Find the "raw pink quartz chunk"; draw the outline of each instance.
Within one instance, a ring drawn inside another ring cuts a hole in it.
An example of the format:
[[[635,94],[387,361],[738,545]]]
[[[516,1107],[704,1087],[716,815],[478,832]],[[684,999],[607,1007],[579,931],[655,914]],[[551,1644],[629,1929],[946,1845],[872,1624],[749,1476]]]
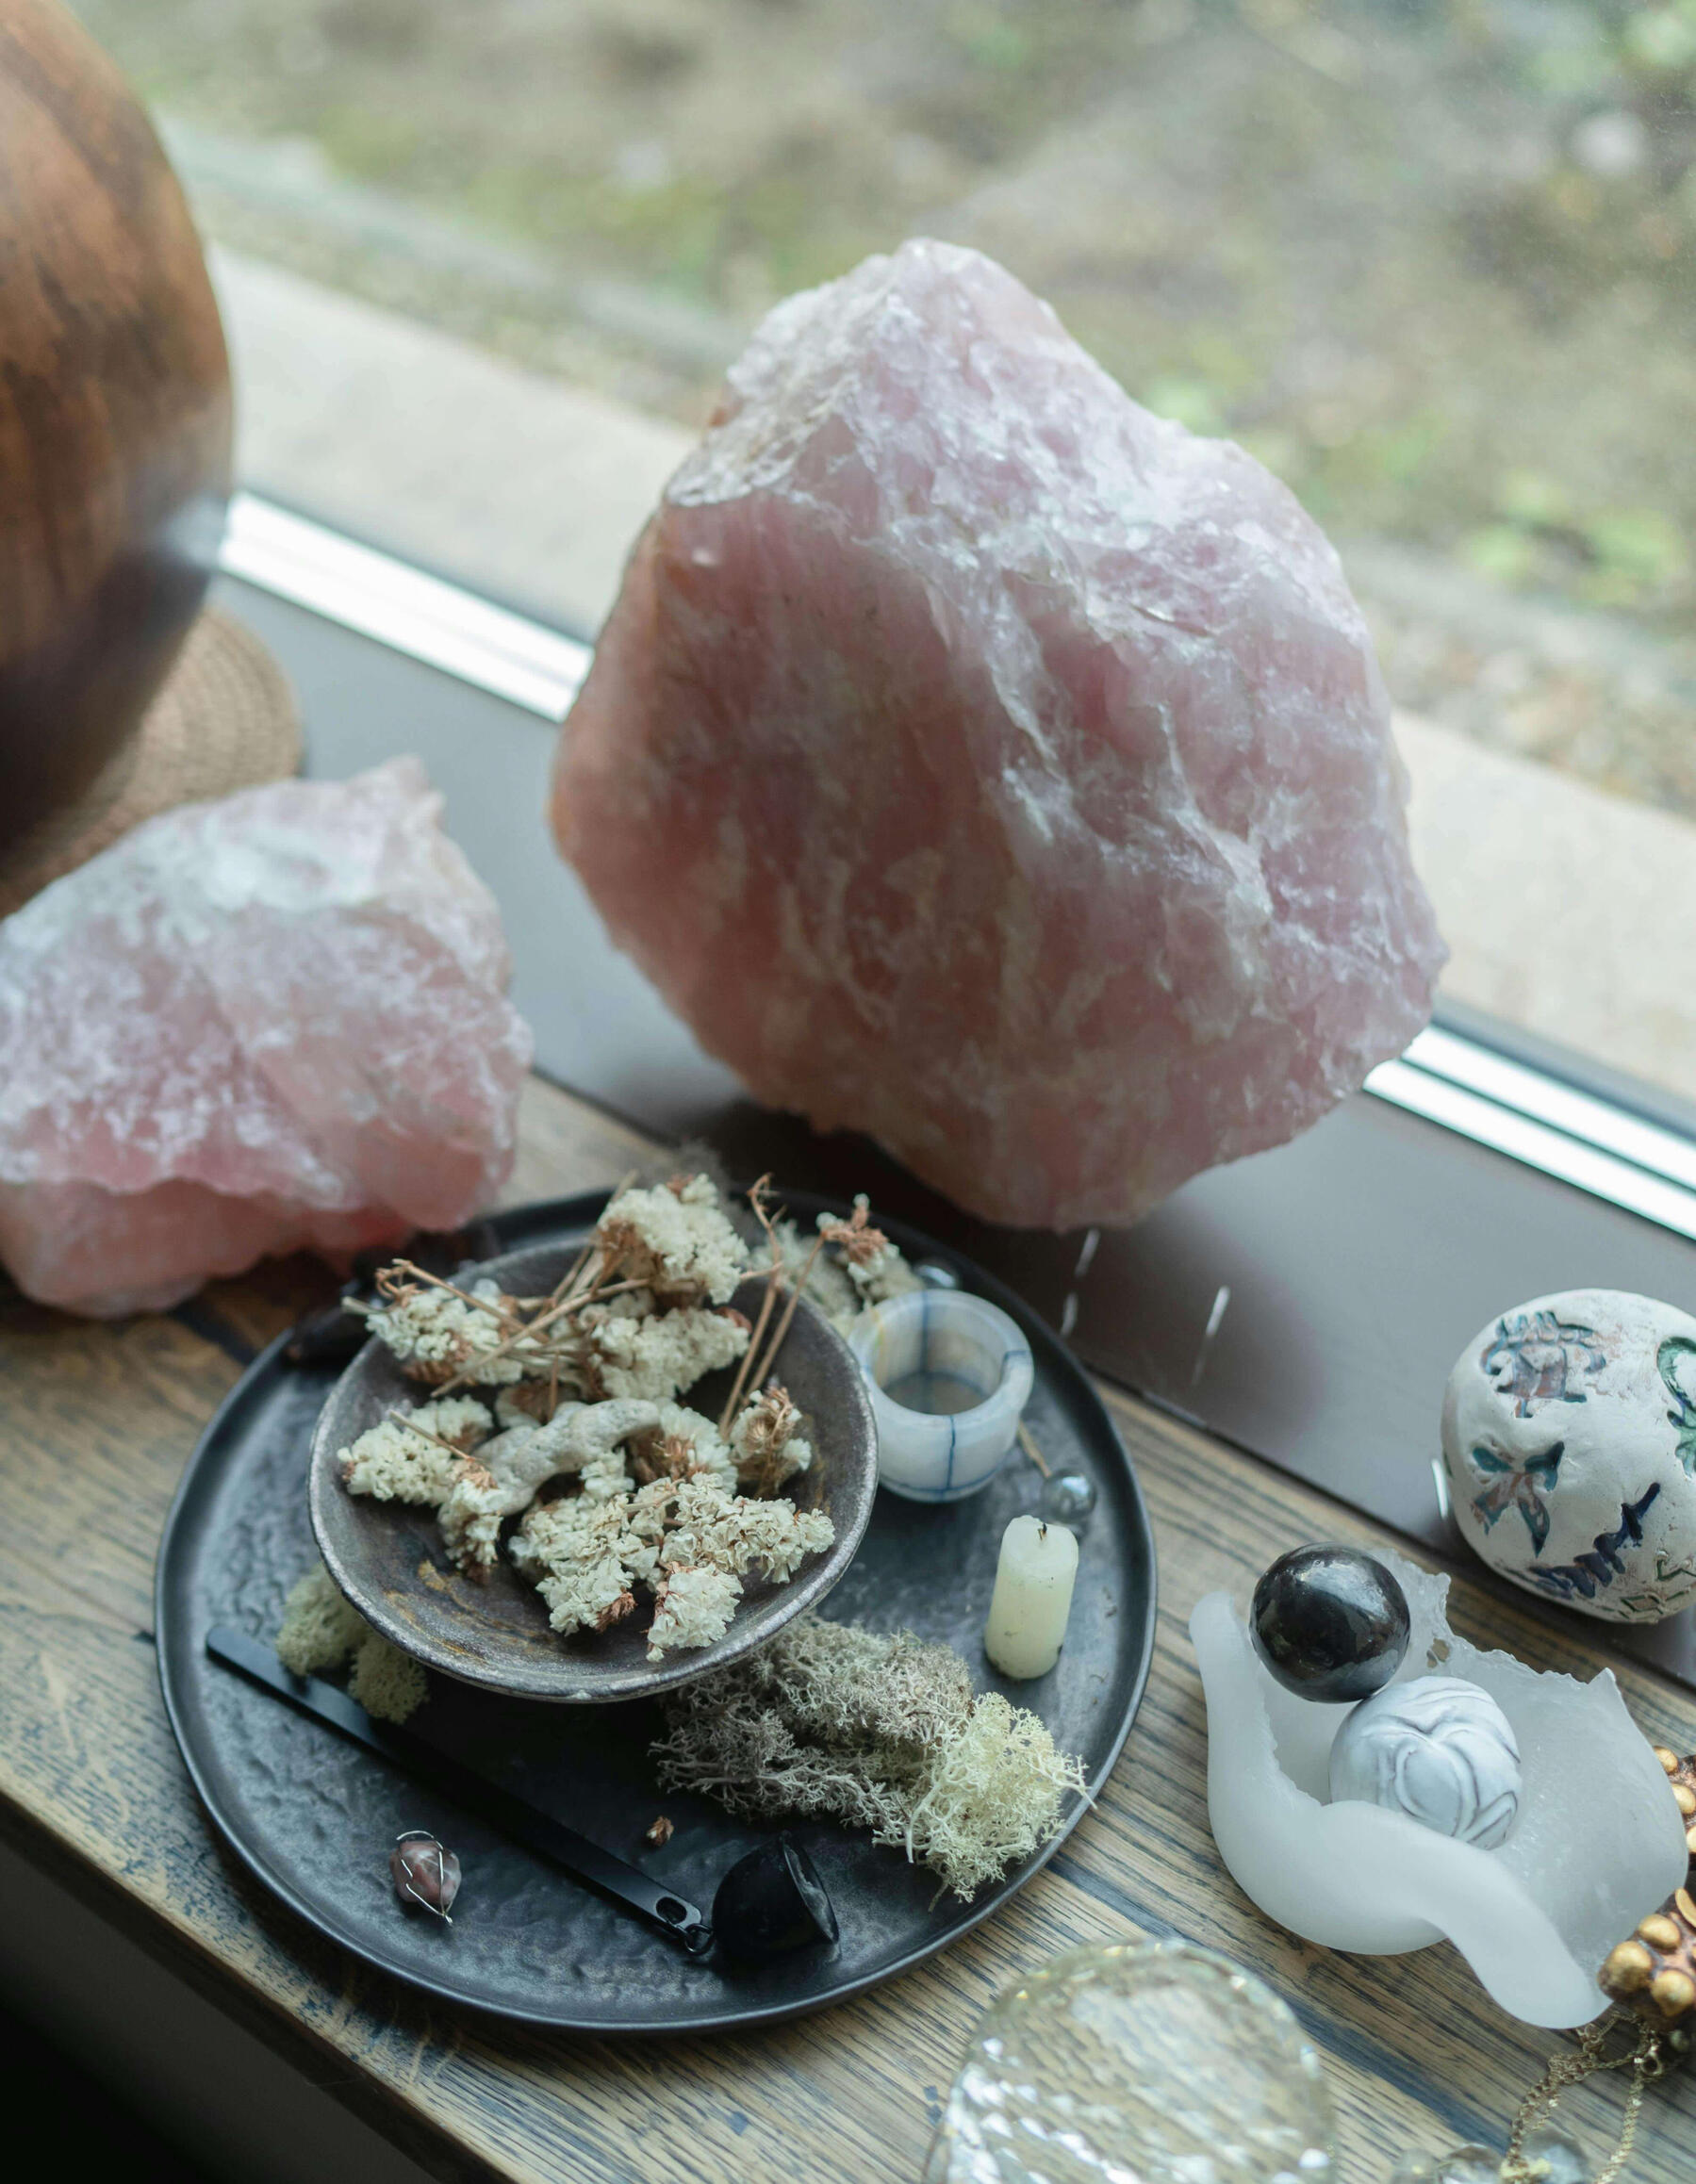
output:
[[[0,1257],[28,1295],[98,1316],[173,1304],[211,1276],[305,1245],[335,1256],[399,1240],[416,1227],[453,1228],[486,1204],[511,1169],[519,1090],[531,1056],[530,1032],[504,997],[509,960],[495,902],[439,826],[441,804],[417,761],[403,758],[344,783],[289,781],[181,809],[149,822],[0,924]]]
[[[764,1101],[871,1134],[964,1207],[997,1221],[1042,1225],[1130,1222],[1197,1170],[1278,1143],[1313,1123],[1425,1021],[1442,949],[1408,851],[1404,780],[1370,643],[1331,547],[1287,490],[1233,444],[1197,438],[1137,406],[1013,277],[976,253],[921,240],[775,309],[732,372],[714,427],[674,477],[635,553],[559,748],[555,830],[614,933],[700,1037]]]

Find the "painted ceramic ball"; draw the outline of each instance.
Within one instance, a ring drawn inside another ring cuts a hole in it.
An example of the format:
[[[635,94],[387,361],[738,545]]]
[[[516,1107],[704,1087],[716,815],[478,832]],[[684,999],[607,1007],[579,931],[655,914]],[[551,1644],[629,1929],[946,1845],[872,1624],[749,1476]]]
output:
[[[1390,1685],[1345,1716],[1331,1749],[1329,1777],[1332,1801],[1359,1800],[1395,1811],[1438,1832],[1489,1850],[1505,1841],[1518,1818],[1522,1785],[1520,1752],[1511,1726],[1497,1702],[1479,1687],[1456,1677],[1427,1676]]]
[[[1281,1555],[1260,1578],[1251,1605],[1248,1629],[1256,1650],[1275,1680],[1296,1695],[1319,1702],[1355,1702],[1379,1690],[1393,1677],[1407,1653],[1410,1633],[1410,1612],[1399,1583],[1382,1564],[1358,1550],[1336,1545],[1309,1545]]]
[[[1696,1600],[1696,1320],[1669,1305],[1624,1292],[1585,1289],[1540,1297],[1492,1318],[1464,1349],[1449,1378],[1442,1407],[1441,1438],[1453,1508],[1465,1537],[1487,1563],[1516,1584],[1595,1617],[1626,1622],[1658,1622]]]

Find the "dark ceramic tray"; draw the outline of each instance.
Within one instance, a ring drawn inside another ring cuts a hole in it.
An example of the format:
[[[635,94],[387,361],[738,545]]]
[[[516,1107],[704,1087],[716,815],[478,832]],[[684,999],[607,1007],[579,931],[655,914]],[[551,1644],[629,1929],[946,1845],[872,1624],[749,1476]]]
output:
[[[716,1955],[699,1959],[206,1656],[206,1632],[222,1622],[270,1640],[289,1585],[315,1559],[305,1491],[311,1431],[337,1371],[288,1367],[279,1340],[255,1360],[212,1420],[188,1466],[163,1535],[156,1572],[156,1633],[164,1701],[187,1767],[209,1815],[251,1871],[308,1924],[370,1963],[447,2001],[553,2027],[613,2034],[700,2031],[781,2019],[847,1997],[920,1962],[990,1914],[1033,1875],[1062,1837],[965,1905],[937,1894],[934,1875],[832,1823],[799,1823],[792,1831],[816,1863],[840,1914],[840,1942],[752,1973],[730,1972]],[[1152,1655],[1156,1585],[1151,1527],[1128,1456],[1098,1396],[1062,1344],[1009,1289],[916,1231],[882,1223],[911,1258],[941,1257],[1027,1330],[1037,1375],[1027,1420],[1048,1462],[1093,1476],[1099,1501],[1083,1538],[1076,1603],[1060,1666],[1042,1681],[1008,1685],[989,1672],[980,1646],[1001,1533],[1010,1518],[1033,1504],[1041,1479],[1019,1456],[980,1494],[953,1505],[924,1506],[881,1493],[856,1560],[824,1604],[828,1616],[949,1642],[972,1664],[979,1682],[1038,1712],[1062,1745],[1081,1754],[1092,1794],[1112,1767],[1133,1722]],[[500,1699],[434,1678],[430,1703],[412,1725],[439,1748],[550,1811],[705,1907],[724,1871],[767,1831],[733,1821],[706,1800],[656,1791],[646,1751],[660,1724],[653,1702],[578,1708]],[[420,1826],[460,1853],[466,1876],[451,1929],[403,1915],[391,1893],[385,1861],[394,1836]],[[606,1201],[595,1193],[505,1213],[494,1222],[502,1250],[581,1240]],[[664,1850],[645,1849],[643,1831],[663,1811],[676,1827]],[[803,1226],[831,1202],[785,1193]],[[1074,1799],[1062,1836],[1085,1810]]]

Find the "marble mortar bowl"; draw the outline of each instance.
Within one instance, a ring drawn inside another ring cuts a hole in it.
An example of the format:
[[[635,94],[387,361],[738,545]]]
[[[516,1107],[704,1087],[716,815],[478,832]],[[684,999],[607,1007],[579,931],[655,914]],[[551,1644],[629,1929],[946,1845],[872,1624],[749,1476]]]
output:
[[[1451,1631],[1444,1611],[1449,1584],[1386,1550],[1373,1550],[1405,1589],[1413,1624],[1408,1655],[1391,1685],[1434,1672],[1459,1677],[1488,1691],[1507,1716],[1521,1751],[1523,1782],[1520,1819],[1504,1843],[1490,1851],[1440,1834],[1402,1814],[1359,1801],[1328,1802],[1329,1749],[1348,1706],[1309,1702],[1281,1688],[1255,1654],[1244,1618],[1223,1590],[1199,1601],[1189,1624],[1208,1706],[1210,1821],[1221,1857],[1243,1891],[1277,1924],[1320,1946],[1362,1954],[1402,1954],[1449,1938],[1499,2006],[1528,2025],[1564,2028],[1590,2022],[1608,2007],[1596,1978],[1607,1952],[1683,1881],[1689,1855],[1672,1789],[1648,1741],[1632,1720],[1610,1670],[1584,1683],[1565,1674],[1537,1671],[1504,1651],[1481,1652]]]
[[[630,1702],[682,1684],[761,1647],[796,1616],[817,1604],[847,1571],[869,1520],[877,1486],[876,1434],[860,1371],[844,1340],[803,1298],[779,1354],[775,1370],[803,1414],[815,1461],[784,1488],[801,1509],[824,1508],[835,1527],[834,1543],[781,1586],[750,1572],[732,1627],[717,1643],[648,1662],[644,1609],[604,1633],[563,1637],[551,1629],[542,1597],[502,1557],[483,1584],[461,1575],[447,1563],[434,1510],[351,1495],[340,1480],[338,1453],[391,1410],[419,1408],[434,1392],[406,1378],[383,1344],[370,1339],[331,1391],[313,1434],[308,1489],[310,1516],[318,1548],[337,1585],[380,1634],[432,1670],[508,1697],[566,1703]],[[512,1294],[539,1295],[551,1290],[575,1259],[576,1245],[517,1251],[463,1272],[465,1281],[491,1277]],[[733,1373],[711,1373],[679,1400],[716,1418],[729,1390]],[[733,1302],[752,1320],[766,1286],[755,1279],[743,1282]]]
[[[965,1290],[925,1288],[870,1307],[860,1316],[848,1339],[864,1376],[876,1428],[880,1484],[903,1499],[933,1503],[957,1502],[986,1487],[1013,1453],[1023,1413],[1032,1392],[1034,1371],[1029,1344],[1017,1323],[997,1306]],[[891,1390],[910,1379],[949,1379],[971,1390],[979,1400],[955,1412],[914,1409],[896,1400]]]

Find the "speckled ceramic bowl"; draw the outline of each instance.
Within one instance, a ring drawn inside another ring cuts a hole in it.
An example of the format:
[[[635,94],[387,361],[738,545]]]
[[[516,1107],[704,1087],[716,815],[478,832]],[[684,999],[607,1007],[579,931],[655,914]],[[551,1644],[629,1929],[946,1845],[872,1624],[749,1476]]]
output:
[[[649,1663],[644,1612],[602,1634],[563,1638],[551,1629],[541,1596],[502,1559],[482,1585],[447,1568],[434,1510],[351,1496],[338,1477],[338,1453],[393,1407],[415,1407],[428,1393],[405,1378],[382,1344],[370,1340],[336,1385],[318,1420],[311,1454],[309,1505],[318,1547],[338,1585],[382,1635],[433,1670],[507,1696],[568,1703],[626,1701],[674,1687],[754,1650],[829,1592],[846,1571],[865,1531],[877,1487],[877,1438],[863,1378],[847,1344],[805,1301],[797,1309],[776,1368],[806,1419],[815,1460],[786,1489],[802,1509],[824,1508],[834,1523],[835,1542],[782,1586],[751,1575],[730,1630],[716,1644]],[[575,1244],[520,1251],[487,1262],[468,1278],[492,1277],[512,1293],[536,1295],[549,1291],[573,1262]],[[729,1390],[729,1372],[706,1377],[683,1400],[715,1417]],[[751,1319],[758,1309],[764,1284],[750,1279],[734,1301]]]

